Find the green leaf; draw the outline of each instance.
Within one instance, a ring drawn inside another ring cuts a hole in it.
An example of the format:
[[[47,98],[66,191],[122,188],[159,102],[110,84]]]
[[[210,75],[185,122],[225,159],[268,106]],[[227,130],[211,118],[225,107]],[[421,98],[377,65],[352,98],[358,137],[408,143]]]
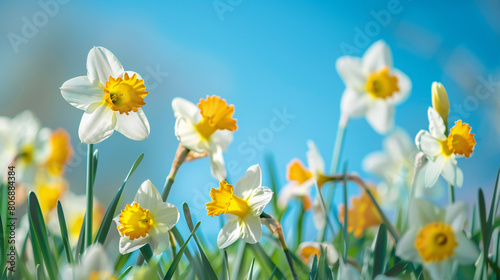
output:
[[[200,279],[204,279],[204,271],[202,270],[202,266],[199,262],[198,258],[193,258],[192,254],[190,253],[189,248],[186,248],[185,252],[184,253],[189,262],[193,267],[194,271],[198,277]],[[174,226],[171,230],[171,231],[174,236],[174,237],[180,246],[183,246],[185,243],[177,228]]]
[[[124,279],[131,270],[133,267],[134,266],[129,266],[121,275],[116,278],[116,280],[120,280]]]
[[[93,169],[92,174],[92,185],[94,185],[95,181],[98,162],[99,155],[99,151],[100,150],[96,149],[93,154],[93,166],[92,164]]]
[[[93,185],[95,177],[94,163],[96,162],[96,158],[94,158],[93,148],[93,144],[87,144],[87,163],[86,186],[86,210],[85,219],[86,223],[85,230],[85,236],[83,249],[89,246],[92,244],[93,222]]]
[[[222,271],[222,275],[221,279],[224,280],[228,280],[229,278],[229,266],[228,262],[227,251],[225,250],[223,250],[223,254]]]
[[[486,264],[485,260],[489,259],[488,258],[488,252],[490,240],[489,236],[489,232],[486,220],[486,210],[484,196],[482,189],[480,188],[478,191],[478,206],[482,236],[483,240],[483,264]]]
[[[46,268],[51,279],[56,279],[57,275],[57,264],[54,258],[50,253],[49,240],[48,242],[47,232],[45,224],[41,210],[39,205],[38,200],[34,192],[30,192],[28,200],[29,217],[34,227],[34,231],[38,241],[44,261]]]
[[[64,247],[68,264],[72,264],[73,263],[73,259],[71,249],[69,242],[67,228],[64,214],[61,203],[58,199],[57,204],[57,211],[60,229]]]
[[[4,252],[8,252],[5,249],[5,243],[4,232],[4,228],[1,215],[0,216],[0,250],[1,254],[0,259],[0,267],[6,267],[6,253]]]
[[[249,244],[249,246],[253,251],[257,260],[259,263],[261,267],[261,269],[266,269],[266,271],[270,274],[272,273],[274,268],[277,267],[276,265],[266,253],[259,243],[255,243],[257,244]],[[279,279],[286,279],[282,272],[277,268],[276,269],[275,276]]]
[[[42,263],[42,258],[41,251],[37,237],[35,233],[35,231],[33,223],[31,220],[29,211],[28,211],[29,231],[29,238],[31,241],[32,249],[34,260],[35,267],[37,265],[43,264]]]
[[[497,175],[497,176],[493,194],[488,219],[488,224],[491,230],[494,226],[494,221],[496,217],[499,204],[500,200],[500,193],[498,190],[499,181],[500,175],[500,169]]]
[[[317,275],[318,279],[333,279],[332,273],[328,265],[326,257],[327,254],[326,249],[321,248],[321,252],[318,264],[318,273]]]
[[[318,275],[318,261],[316,253],[314,256],[313,265],[312,263],[312,268],[311,270],[309,279],[312,280],[313,280],[317,279]]]
[[[183,253],[186,248],[189,241],[194,235],[200,224],[200,222],[198,222],[194,228],[190,235],[186,241],[182,246],[172,262],[172,263],[169,268],[166,275],[165,274],[164,280],[170,280],[174,274],[175,271],[182,257]]]
[[[409,264],[403,261],[401,261],[393,266],[392,268],[388,269],[385,273],[385,275],[389,277],[393,277],[399,275],[402,271],[406,270],[409,266]]]
[[[344,263],[347,259],[348,253],[348,246],[349,242],[348,237],[348,214],[347,216],[348,210],[348,203],[347,182],[347,177],[346,179],[347,173],[347,162],[344,166],[344,170],[343,175],[344,173],[343,182],[343,190],[344,210],[344,222],[342,228],[343,229],[344,241],[343,259]],[[325,278],[321,278],[319,279],[323,279]]]
[[[86,221],[86,217],[84,217],[80,231],[80,232],[79,236],[75,253],[75,260],[76,262],[79,258],[79,255],[83,254],[83,253],[85,246],[84,247],[85,239],[85,231]]]
[[[236,255],[236,257],[233,262],[234,263],[231,280],[232,279],[239,279],[243,277],[239,276],[243,274],[242,269],[244,264],[244,260],[246,249],[246,243],[241,241],[238,245],[238,249]]]
[[[214,270],[206,256],[201,245],[200,244],[196,235],[194,233],[193,237],[201,255],[203,268],[204,269],[204,273],[208,274],[209,278],[209,279],[216,280],[218,279],[216,274]],[[183,203],[183,210],[185,218],[185,219],[190,230],[193,231],[193,224],[191,215],[189,207],[187,203]]]
[[[253,269],[255,261],[255,258],[253,258],[250,268],[248,273],[247,280],[252,280],[253,278]]]
[[[272,280],[273,279],[278,268],[277,267],[276,265],[275,268],[274,268],[270,277],[269,280]]]
[[[116,209],[117,207],[125,186],[130,177],[134,172],[141,162],[145,154],[141,154],[136,160],[125,178],[121,186],[114,197],[107,210],[104,217],[97,234],[95,242],[100,242],[98,243],[104,244],[105,241],[110,229],[112,221],[115,215]]]
[[[373,273],[372,275],[374,279],[377,275],[385,273],[384,272],[385,266],[385,262],[387,243],[387,229],[385,225],[386,224],[381,224],[379,228],[376,240],[374,252],[373,258],[374,257]]]
[[[36,280],[43,280],[44,278],[44,274],[43,269],[42,269],[40,264],[37,264],[36,267],[35,271],[36,275],[35,273]]]
[[[282,211],[278,206],[277,199],[278,189],[279,183],[276,174],[278,174],[273,154],[272,153],[268,153],[265,157],[266,164],[268,173],[270,180],[270,185],[271,189],[273,192],[273,196],[271,202],[272,207],[273,211],[276,215],[277,222],[281,222],[281,220],[285,211]]]

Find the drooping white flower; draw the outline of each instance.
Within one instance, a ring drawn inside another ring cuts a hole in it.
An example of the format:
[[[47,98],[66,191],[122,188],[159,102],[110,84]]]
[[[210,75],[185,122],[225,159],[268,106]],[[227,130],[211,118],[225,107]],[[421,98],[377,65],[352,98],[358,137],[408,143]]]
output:
[[[260,241],[262,234],[262,227],[260,217],[265,207],[271,201],[273,193],[269,188],[261,186],[262,179],[261,176],[261,170],[259,165],[252,165],[246,172],[245,176],[240,179],[234,187],[225,181],[221,181],[218,189],[212,188],[210,194],[212,201],[206,204],[207,212],[209,216],[225,214],[228,221],[219,233],[217,243],[219,248],[225,248],[241,238],[246,243],[254,244]]]
[[[88,280],[88,279],[99,280],[103,280],[116,279],[113,275],[113,268],[110,259],[107,254],[103,247],[100,243],[96,243],[87,248],[84,253],[79,263],[71,266],[67,265],[61,269],[61,279]]]
[[[232,116],[234,112],[234,106],[226,104],[226,101],[217,96],[208,97],[205,99],[201,99],[197,106],[194,104],[182,98],[174,98],[172,102],[172,107],[176,118],[175,133],[181,144],[188,149],[202,154],[207,152],[210,159],[212,172],[215,178],[219,181],[225,180],[227,176],[226,168],[223,157],[223,153],[232,141],[233,137],[233,133],[237,128],[236,121]]]
[[[325,242],[316,242],[308,241],[300,244],[297,250],[298,254],[302,261],[310,267],[312,267],[314,261],[314,257],[316,255],[318,262],[322,251],[326,253],[326,259],[329,266],[333,265],[337,262],[339,258],[339,254],[333,245]]]
[[[468,157],[472,154],[476,143],[474,135],[470,133],[471,128],[467,123],[463,123],[459,119],[446,137],[446,127],[441,116],[435,109],[430,107],[428,111],[429,127],[429,131],[421,130],[417,135],[415,141],[418,149],[424,153],[428,157],[429,161],[425,170],[425,185],[429,187],[433,186],[441,174],[447,182],[455,187],[461,187],[463,183],[463,175],[462,171],[457,165],[457,159],[463,156]]]
[[[87,76],[80,76],[66,81],[61,87],[61,93],[64,99],[77,108],[85,111],[79,127],[79,136],[81,141],[88,144],[93,144],[101,142],[111,136],[115,130],[132,140],[143,140],[148,137],[150,130],[149,123],[141,107],[145,105],[144,98],[148,93],[145,86],[144,81],[140,75],[131,71],[126,71],[116,57],[108,49],[101,47],[95,47],[88,53],[87,64]]]
[[[155,255],[161,254],[168,249],[170,237],[169,230],[173,228],[179,219],[179,210],[173,205],[163,201],[161,195],[151,181],[147,180],[141,186],[138,191],[132,204],[128,204],[114,220],[116,222],[118,231],[120,235],[119,250],[121,254],[126,254],[135,251],[148,243],[151,247]]]
[[[442,210],[432,203],[422,199],[415,199],[410,203],[409,221],[410,228],[405,233],[398,242],[396,250],[396,255],[405,260],[421,264],[431,275],[433,279],[452,279],[456,272],[458,265],[469,265],[474,263],[477,259],[479,255],[479,251],[475,244],[465,236],[463,229],[467,216],[467,208],[465,203],[461,202],[457,202],[448,206]]]
[[[351,117],[358,117],[365,116],[370,125],[380,134],[385,134],[393,128],[395,111],[394,106],[403,102],[408,96],[411,90],[411,81],[404,73],[393,67],[393,60],[391,50],[384,41],[377,41],[366,51],[362,58],[349,56],[344,56],[339,58],[336,63],[336,67],[339,74],[345,83],[346,87],[341,100],[341,106],[342,114]]]

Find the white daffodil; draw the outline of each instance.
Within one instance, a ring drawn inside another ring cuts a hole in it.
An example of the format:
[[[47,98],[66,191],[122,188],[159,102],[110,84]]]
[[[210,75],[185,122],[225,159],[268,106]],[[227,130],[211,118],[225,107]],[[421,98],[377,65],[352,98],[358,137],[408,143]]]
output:
[[[100,243],[96,243],[87,248],[84,253],[81,259],[79,264],[72,266],[66,265],[61,271],[61,279],[88,280],[88,279],[97,280],[102,280],[117,279],[113,275],[113,267],[109,258],[106,252]]]
[[[8,175],[8,167],[13,163],[16,153],[16,148],[14,136],[12,133],[11,120],[5,117],[0,117],[0,184],[6,182]]]
[[[461,201],[448,206],[442,210],[432,203],[422,199],[415,199],[410,203],[409,220],[410,227],[405,233],[398,242],[396,250],[396,255],[405,260],[421,264],[429,272],[433,279],[452,279],[456,272],[458,265],[469,265],[474,263],[477,259],[479,255],[479,251],[476,245],[472,241],[468,239],[463,231],[464,224],[467,217],[467,205]]]
[[[66,81],[61,87],[61,93],[64,99],[76,108],[85,111],[79,127],[79,136],[81,141],[88,144],[93,144],[101,142],[111,136],[115,130],[132,140],[143,140],[148,137],[150,130],[149,123],[141,107],[145,105],[144,98],[148,94],[142,78],[139,74],[131,71],[126,71],[116,57],[108,49],[101,47],[95,47],[88,53],[87,64],[87,76],[80,76]]]
[[[325,242],[321,243],[322,242],[317,242],[307,241],[309,242],[304,242],[299,245],[298,250],[298,255],[301,260],[311,268],[313,264],[314,260],[314,256],[316,256],[318,262],[322,251],[326,253],[326,259],[329,266],[331,266],[337,262],[339,258],[339,254],[333,245]]]
[[[163,201],[161,196],[156,187],[148,180],[141,185],[132,204],[127,204],[125,208],[122,210],[120,215],[114,218],[120,235],[119,250],[121,254],[126,254],[135,251],[148,243],[151,247],[155,255],[161,254],[168,249],[170,237],[169,230],[173,228],[179,219],[179,210],[173,205]]]
[[[381,41],[377,41],[366,51],[362,58],[349,56],[344,56],[339,58],[336,63],[336,67],[338,72],[345,84],[346,88],[342,96],[341,103],[341,108],[342,114],[351,117],[357,117],[366,116],[368,123],[372,126],[374,130],[381,134],[385,134],[393,128],[395,111],[394,106],[403,102],[408,96],[411,90],[411,81],[406,75],[397,69],[393,68],[393,61],[391,51],[385,42]]]
[[[294,197],[302,199],[309,196],[311,190],[317,181],[319,187],[321,187],[331,179],[327,176],[325,176],[325,170],[323,158],[321,156],[313,141],[309,140],[307,143],[309,149],[307,152],[307,158],[308,168],[304,167],[299,159],[294,159],[287,165],[287,176],[288,184],[283,187],[280,191],[278,199],[278,206],[283,209],[287,207],[290,199]],[[311,208],[310,206],[305,209]]]
[[[219,181],[225,180],[227,176],[225,165],[223,157],[223,153],[232,141],[233,137],[233,133],[237,128],[236,119],[232,118],[234,111],[234,106],[226,104],[226,101],[215,95],[202,100],[196,105],[182,98],[174,98],[172,102],[172,107],[176,118],[175,133],[181,144],[188,149],[202,154],[207,152],[210,159],[212,172],[215,178]]]
[[[217,241],[218,247],[221,249],[229,246],[240,238],[247,243],[254,244],[260,241],[262,234],[262,227],[260,217],[265,207],[272,199],[273,193],[269,188],[261,186],[262,179],[261,176],[261,170],[259,165],[252,165],[246,172],[245,176],[240,179],[234,187],[225,181],[221,181],[218,189],[212,188],[210,194],[212,201],[206,204],[207,212],[209,216],[225,214],[228,221],[219,233]]]
[[[433,108],[428,108],[429,132],[422,130],[416,135],[416,144],[418,149],[424,153],[428,157],[429,161],[425,170],[425,185],[429,187],[433,186],[441,174],[447,182],[455,187],[461,187],[463,183],[463,174],[461,170],[457,165],[457,158],[464,156],[469,157],[473,152],[476,142],[474,138],[474,134],[470,134],[471,128],[467,123],[463,123],[459,119],[446,137],[446,127],[440,114]]]

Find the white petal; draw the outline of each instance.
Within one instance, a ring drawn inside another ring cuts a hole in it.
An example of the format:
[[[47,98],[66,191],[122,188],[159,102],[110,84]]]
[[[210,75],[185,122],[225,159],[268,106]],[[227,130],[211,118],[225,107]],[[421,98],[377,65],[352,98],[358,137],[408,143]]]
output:
[[[192,123],[188,121],[184,118],[177,118],[175,128],[175,134],[181,144],[185,147],[196,152],[201,153],[205,151],[202,147],[201,142],[204,141],[196,130]]]
[[[395,254],[402,259],[407,261],[414,262],[421,262],[421,258],[418,252],[415,247],[415,240],[418,233],[418,231],[409,229],[406,233],[402,235],[397,245]]]
[[[89,144],[93,144],[98,143],[106,139],[113,134],[116,123],[116,117],[113,110],[112,110],[104,103],[98,107],[91,113],[85,112],[82,118],[79,129],[79,134],[80,140],[84,143]]]
[[[316,199],[314,199],[313,206],[313,221],[317,230],[323,230],[324,227],[326,223],[326,219],[324,213],[323,215],[323,211],[319,197],[316,197]]]
[[[100,243],[95,243],[97,244],[92,245],[86,249],[83,256],[82,255],[81,266],[83,268],[88,272],[93,271],[99,271],[112,273],[113,272],[109,257],[108,257],[106,252]]]
[[[164,203],[160,194],[156,187],[152,183],[150,180],[145,180],[141,185],[138,191],[135,196],[134,201],[139,204],[143,209],[148,209],[153,212],[155,211],[157,206],[161,203]]]
[[[164,252],[168,249],[170,240],[170,235],[168,231],[163,232],[157,231],[159,230],[153,227],[148,233],[151,236],[149,244],[150,244],[154,255],[158,255]]]
[[[264,187],[257,187],[248,198],[248,204],[250,208],[255,216],[260,216],[266,206],[271,200],[273,196],[273,193],[270,188]]]
[[[40,122],[31,111],[27,110],[20,113],[13,118],[11,124],[12,131],[15,137],[15,140],[18,147],[27,143],[32,143],[35,139],[40,129]]]
[[[383,177],[387,176],[387,175],[392,171],[386,167],[393,163],[392,162],[392,161],[389,157],[385,152],[375,152],[368,154],[364,159],[362,165],[364,170],[367,172]]]
[[[455,187],[459,187],[458,188],[462,187],[463,183],[463,179],[464,179],[462,170],[457,166],[456,161],[456,160],[450,157],[444,164],[442,172],[443,178],[449,183]]]
[[[337,59],[336,63],[336,67],[337,71],[344,82],[347,88],[351,88],[357,91],[364,91],[366,83],[366,76],[363,72],[361,60],[359,57],[344,56]]]
[[[252,193],[252,191],[258,187],[260,187],[262,182],[261,169],[259,165],[253,165],[246,170],[245,176],[240,179],[236,184],[234,192],[236,195],[246,200]]]
[[[463,202],[456,202],[451,205],[447,206],[444,210],[444,222],[447,224],[451,225],[456,232],[461,231],[462,231],[467,217],[467,205]]]
[[[393,104],[399,104],[405,101],[409,96],[411,91],[412,85],[411,81],[407,75],[400,71],[396,69],[391,70],[396,77],[397,77],[398,81],[398,85],[399,91],[391,98],[390,99]]]
[[[439,262],[430,262],[425,264],[424,267],[427,271],[428,270],[433,280],[434,279],[454,279],[452,278],[455,274],[457,269],[457,262],[455,261],[451,258],[448,258],[444,260]]]
[[[261,223],[260,218],[259,216],[247,215],[244,220],[242,224],[242,230],[241,239],[247,243],[252,244],[254,244],[260,241],[262,234],[262,227]]]
[[[149,136],[150,130],[150,126],[145,114],[140,107],[137,112],[132,112],[134,111],[129,112],[129,115],[123,114],[117,112],[116,115],[117,121],[115,129],[122,134],[128,138],[134,140],[139,141],[143,140]]]
[[[415,139],[415,143],[417,147],[420,151],[424,152],[426,156],[430,157],[431,161],[434,161],[436,156],[437,156],[442,152],[441,143],[437,140],[428,132],[424,130],[420,130]]]
[[[410,224],[413,228],[419,229],[425,226],[430,223],[438,222],[440,217],[440,209],[436,205],[429,201],[424,199],[415,198],[411,201],[410,208],[409,218]]]
[[[308,140],[307,142],[308,150],[306,154],[307,158],[308,166],[310,170],[313,174],[324,173],[325,171],[325,165],[323,159],[320,154],[317,148],[312,140]]]
[[[383,143],[384,149],[388,152],[392,159],[399,160],[405,160],[412,156],[412,159],[416,151],[415,147],[407,132],[400,128],[396,128],[392,134],[385,139]]]
[[[238,223],[238,218],[235,218],[231,220],[228,220],[227,224],[220,230],[217,240],[217,242],[219,249],[222,249],[227,247],[239,239],[241,235],[241,226],[239,222]]]
[[[175,226],[178,221],[180,216],[179,211],[177,207],[169,203],[165,202],[159,202],[153,212],[150,212],[156,227],[160,231],[164,232],[171,229]]]
[[[227,173],[223,156],[223,152],[222,147],[218,146],[215,146],[211,149],[213,150],[209,152],[209,157],[211,165],[211,171],[214,177],[219,181],[226,180],[227,178]]]
[[[384,41],[380,40],[371,45],[368,49],[363,56],[362,61],[363,71],[366,73],[370,73],[381,70],[381,68],[385,67],[392,68],[393,64],[392,54],[390,48]]]
[[[200,110],[196,105],[189,101],[183,98],[177,97],[172,100],[172,108],[174,112],[174,116],[177,118],[184,118],[188,119],[191,123],[196,124],[200,121],[201,117],[200,112]]]
[[[345,114],[350,117],[360,117],[365,115],[368,109],[370,98],[366,92],[362,91],[357,91],[354,89],[346,88],[343,93],[341,100],[341,108],[342,114]]]
[[[446,138],[445,133],[446,127],[445,127],[443,119],[435,109],[431,107],[429,107],[428,111],[429,127],[429,131],[433,137],[439,140],[443,140]]]
[[[375,100],[370,106],[367,112],[366,117],[367,120],[374,130],[380,134],[384,134],[388,132],[393,129],[394,125],[394,119],[395,111],[394,107],[387,102],[382,100]]]
[[[294,184],[289,184],[281,188],[281,189],[278,196],[278,205],[281,210],[286,209],[290,200],[293,196],[293,192],[291,191],[297,186]]]
[[[227,148],[232,141],[233,139],[233,132],[228,130],[217,130],[211,135],[210,140],[211,144],[221,146],[223,151],[226,151]]]
[[[425,186],[427,187],[431,187],[435,185],[443,169],[444,164],[445,166],[445,161],[447,160],[446,156],[442,155],[440,155],[436,157],[434,161],[430,160],[428,162],[425,168]]]
[[[121,237],[119,243],[119,251],[122,255],[130,253],[138,249],[139,249],[145,245],[150,242],[151,237],[147,234],[146,237],[139,238],[132,240],[131,240],[127,237]]]
[[[117,78],[123,74],[124,70],[121,64],[118,60],[110,51],[105,48],[101,47],[95,47],[88,53],[87,64],[87,75],[89,79],[93,84],[97,80],[104,86],[108,80],[110,76]]]
[[[468,239],[463,232],[460,232],[455,235],[458,245],[455,249],[454,256],[458,263],[462,265],[469,265],[475,263],[479,256],[479,250],[473,241]]]
[[[73,106],[77,108],[85,111],[90,104],[103,102],[104,98],[104,93],[102,88],[97,85],[90,82],[87,76],[82,76],[73,78],[65,82],[61,87],[61,93],[64,99]]]

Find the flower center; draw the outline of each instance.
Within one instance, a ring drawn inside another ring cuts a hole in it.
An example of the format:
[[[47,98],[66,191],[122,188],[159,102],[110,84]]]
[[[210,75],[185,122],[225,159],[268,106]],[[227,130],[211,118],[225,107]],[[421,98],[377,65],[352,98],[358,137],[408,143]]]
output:
[[[430,223],[420,230],[415,241],[415,246],[420,255],[424,260],[426,262],[436,262],[441,261],[453,255],[455,247],[458,245],[455,239],[453,231],[451,226],[443,223]]]
[[[143,209],[139,204],[134,202],[133,205],[127,204],[124,210],[122,210],[118,220],[120,224],[117,228],[123,236],[128,236],[130,240],[133,240],[141,237],[145,237],[153,223],[153,220],[149,214],[149,209]]]
[[[236,119],[232,118],[234,111],[234,105],[228,105],[225,100],[215,95],[211,97],[207,96],[206,101],[205,99],[201,99],[198,105],[202,119],[195,127],[198,132],[204,139],[208,139],[215,131],[227,129],[228,130],[233,131],[237,130]]]
[[[25,145],[21,150],[20,157],[19,155],[20,160],[24,161],[25,164],[29,164],[33,162],[35,157],[35,148],[33,144],[27,144],[29,145]]]
[[[212,188],[210,194],[212,201],[206,204],[207,216],[217,216],[221,214],[230,214],[235,215],[242,219],[250,212],[250,208],[247,201],[233,194],[234,187],[225,181],[220,181],[220,187],[217,189]]]
[[[304,167],[300,160],[296,159],[289,163],[287,173],[287,177],[289,181],[295,181],[299,184],[302,184],[312,178],[312,174],[308,169]]]
[[[144,84],[144,80],[137,79],[137,74],[135,74],[131,77],[129,77],[128,73],[125,73],[124,78],[120,77],[116,79],[110,76],[103,90],[105,94],[104,99],[106,103],[112,110],[120,112],[120,115],[124,113],[128,115],[130,111],[137,112],[139,108],[146,104],[143,99],[148,93]]]
[[[46,163],[47,171],[53,176],[57,176],[62,174],[64,170],[65,165],[70,161],[73,155],[73,149],[70,142],[69,134],[62,128],[57,130],[52,133],[49,140],[49,144],[51,149],[51,153]]]
[[[314,257],[314,255],[316,255],[319,261],[320,254],[321,254],[320,250],[316,247],[312,246],[307,246],[303,247],[299,254],[299,255],[304,263],[307,263],[309,259]]]
[[[385,99],[394,95],[394,93],[399,91],[398,82],[398,78],[394,75],[390,75],[388,67],[385,67],[378,71],[373,72],[369,75],[366,84],[366,90],[372,97]]]

